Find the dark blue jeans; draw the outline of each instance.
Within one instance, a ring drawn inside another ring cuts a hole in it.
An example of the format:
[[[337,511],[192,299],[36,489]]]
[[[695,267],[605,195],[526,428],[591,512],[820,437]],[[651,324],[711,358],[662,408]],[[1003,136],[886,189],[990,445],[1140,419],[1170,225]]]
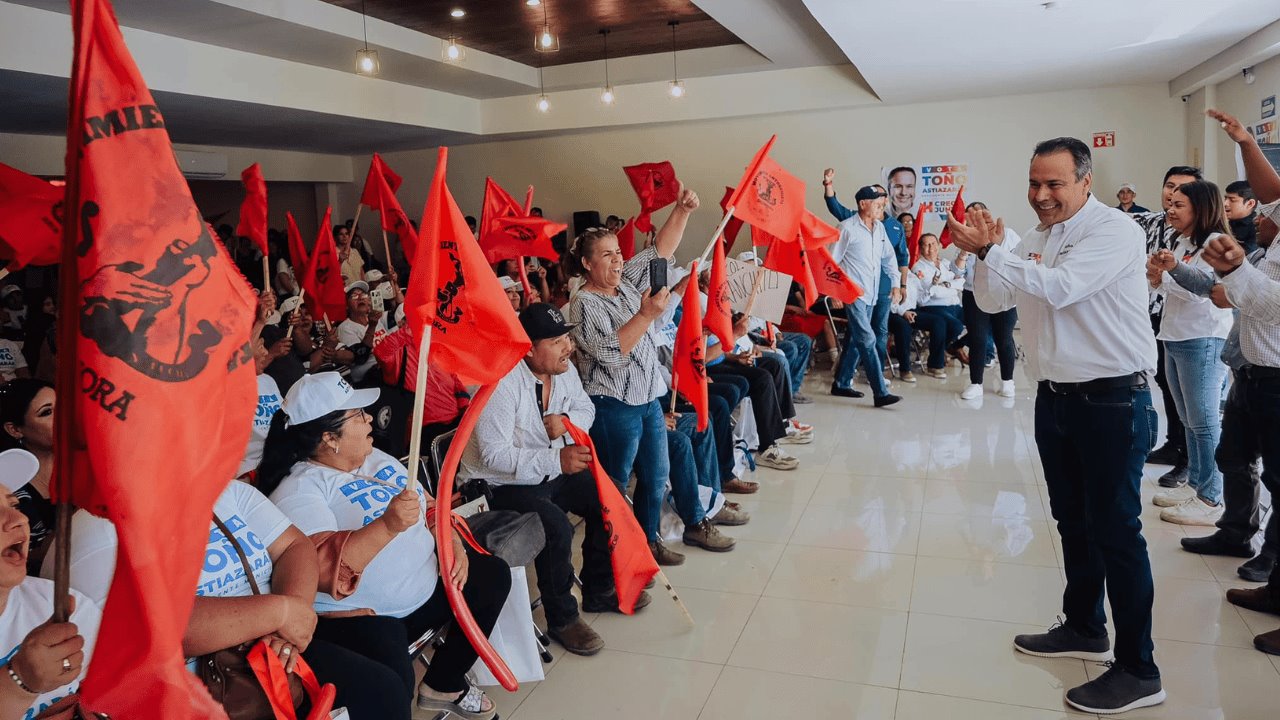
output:
[[[720,471],[714,435],[715,418],[710,418],[707,430],[701,432],[697,431],[697,415],[695,410],[683,411],[677,421],[676,433],[688,439],[688,444],[695,474],[695,484],[707,487],[713,491],[712,500],[720,493],[721,488]],[[700,500],[696,504],[698,509],[698,513],[687,513],[681,508],[677,508],[687,525],[690,518],[695,518],[694,522],[701,519],[704,514]],[[697,498],[696,486],[692,497]],[[673,469],[675,464],[673,455]]]
[[[638,406],[629,405],[612,397],[592,395],[597,414],[590,433],[605,470],[624,493],[634,468],[638,483],[634,496],[634,509],[638,520],[650,541],[657,540],[662,500],[671,471],[667,441],[667,433],[662,406],[657,400]]]
[[[713,427],[721,484],[734,480],[733,470],[735,465],[734,454],[733,427],[731,414],[741,401],[748,396],[749,382],[744,378],[733,376],[723,376],[708,384],[711,420]]]
[[[843,388],[850,388],[859,361],[861,361],[868,377],[868,381],[875,397],[880,397],[889,393],[884,381],[881,362],[876,349],[877,339],[873,330],[872,314],[873,308],[865,302],[860,301],[844,305],[848,323],[847,332],[847,344],[840,356],[834,379],[836,386]],[[887,337],[887,314],[886,316],[886,339]]]
[[[813,339],[801,333],[782,333],[777,342],[777,346],[787,357],[792,390],[793,394],[799,392],[808,369],[813,345]]]
[[[912,362],[913,337],[916,330],[926,332],[930,338],[931,353],[927,363],[930,368],[941,368],[945,366],[945,358],[933,350],[933,339],[944,335],[944,321],[936,315],[916,314],[914,323],[910,323],[901,315],[894,313],[889,316],[889,327],[895,341],[894,347],[900,373],[911,372]]]
[[[900,282],[900,277],[882,274],[877,297],[871,315],[871,327],[875,337],[875,344],[877,363],[882,365],[888,359],[888,319],[891,308],[890,294],[892,289],[898,286]]]
[[[1142,534],[1140,486],[1145,458],[1155,440],[1158,424],[1148,387],[1116,389],[1086,394],[1056,394],[1041,382],[1035,405],[1035,437],[1043,466],[1052,512],[1060,535],[1067,583],[1063,603],[1066,624],[1081,634],[1094,637],[1105,635],[1104,589],[1110,601],[1116,633],[1114,648],[1115,662],[1139,677],[1158,677],[1151,636],[1154,589],[1146,543]]]

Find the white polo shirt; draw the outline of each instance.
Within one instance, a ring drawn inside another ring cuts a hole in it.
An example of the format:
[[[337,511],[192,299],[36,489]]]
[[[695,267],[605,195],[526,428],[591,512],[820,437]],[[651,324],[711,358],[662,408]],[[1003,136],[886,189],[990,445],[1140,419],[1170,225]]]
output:
[[[1207,337],[1226,338],[1234,322],[1234,312],[1229,308],[1220,308],[1214,305],[1210,298],[1194,294],[1181,286],[1168,272],[1164,272],[1158,292],[1164,297],[1164,307],[1158,339],[1164,341],[1182,341]],[[1213,269],[1204,259],[1202,250],[1194,245],[1188,236],[1180,236],[1176,241],[1172,250],[1176,258],[1193,270],[1212,277]]]

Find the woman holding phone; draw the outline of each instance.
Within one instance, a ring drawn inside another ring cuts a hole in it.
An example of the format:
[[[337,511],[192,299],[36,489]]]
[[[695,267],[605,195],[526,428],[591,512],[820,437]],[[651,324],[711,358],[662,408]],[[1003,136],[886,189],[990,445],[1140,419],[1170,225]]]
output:
[[[621,489],[626,486],[634,468],[638,479],[634,509],[659,565],[679,565],[685,557],[661,544],[658,533],[661,503],[670,474],[664,411],[658,400],[669,391],[650,327],[663,313],[670,298],[669,288],[652,286],[656,274],[651,268],[668,264],[680,243],[690,214],[699,207],[698,196],[681,187],[676,206],[656,236],[655,242],[624,263],[617,236],[605,228],[590,228],[575,239],[569,252],[569,270],[585,281],[569,305],[568,320],[576,326],[572,334],[577,345],[576,362],[584,387],[597,408],[591,435],[605,469]],[[708,539],[719,539],[717,528],[704,518],[695,528]]]

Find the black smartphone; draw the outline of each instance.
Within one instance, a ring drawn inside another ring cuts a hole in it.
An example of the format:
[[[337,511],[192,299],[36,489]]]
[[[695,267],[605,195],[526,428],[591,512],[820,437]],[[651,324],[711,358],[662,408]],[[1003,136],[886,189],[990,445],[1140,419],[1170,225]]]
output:
[[[667,274],[668,264],[666,260],[662,258],[656,258],[650,261],[649,270],[649,274],[651,285],[651,295],[656,295],[659,291],[667,286]]]

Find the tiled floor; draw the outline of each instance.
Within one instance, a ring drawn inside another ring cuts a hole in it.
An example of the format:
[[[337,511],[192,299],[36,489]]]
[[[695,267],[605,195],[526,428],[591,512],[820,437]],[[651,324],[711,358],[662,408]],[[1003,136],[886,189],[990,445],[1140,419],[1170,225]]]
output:
[[[660,588],[651,607],[634,617],[587,616],[608,647],[593,659],[567,655],[556,645],[545,682],[528,684],[514,695],[491,689],[507,720],[701,719],[1034,720],[1086,717],[1065,711],[1062,692],[1103,670],[1090,662],[1030,658],[1011,650],[1014,633],[1043,630],[1059,615],[1063,576],[1032,433],[1032,386],[1022,378],[1014,401],[988,393],[979,404],[957,399],[965,381],[954,365],[946,382],[921,376],[917,385],[896,384],[905,401],[890,410],[873,410],[868,400],[835,400],[825,393],[830,374],[815,371],[805,388],[816,404],[801,406],[802,418],[818,427],[816,442],[792,448],[802,462],[798,472],[758,471],[761,491],[741,502],[753,515],[750,525],[725,531],[740,540],[736,551],[721,556],[687,548],[688,562],[667,572],[697,621],[690,630]],[[1158,588],[1153,629],[1168,702],[1123,718],[1262,720],[1280,717],[1280,659],[1252,650],[1252,635],[1280,625],[1274,617],[1238,610],[1223,600],[1225,588],[1241,585],[1234,571],[1239,560],[1194,556],[1177,547],[1184,529],[1163,523],[1152,510],[1143,515]],[[1150,467],[1143,494],[1149,501],[1160,468]]]

